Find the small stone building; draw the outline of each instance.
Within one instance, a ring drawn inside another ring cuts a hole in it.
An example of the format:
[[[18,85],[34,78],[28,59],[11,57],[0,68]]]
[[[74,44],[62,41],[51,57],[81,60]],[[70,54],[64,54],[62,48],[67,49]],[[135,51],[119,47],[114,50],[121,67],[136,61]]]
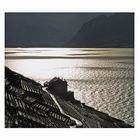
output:
[[[66,100],[72,100],[70,101],[74,100],[74,93],[70,91],[68,91],[68,86],[67,81],[56,77],[53,78],[53,79],[49,81],[48,88],[49,91],[50,89],[50,92]]]
[[[61,97],[61,95],[64,96],[67,92],[67,81],[65,80],[59,79],[61,78],[54,77],[53,79],[49,81],[49,84],[48,89],[53,92],[59,94]]]

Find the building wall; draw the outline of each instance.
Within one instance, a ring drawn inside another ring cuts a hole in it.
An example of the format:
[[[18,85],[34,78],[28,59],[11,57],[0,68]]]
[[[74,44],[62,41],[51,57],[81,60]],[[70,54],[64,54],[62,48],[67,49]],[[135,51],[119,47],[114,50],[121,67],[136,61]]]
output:
[[[56,93],[56,94],[61,95],[65,95],[67,92],[67,84],[65,83],[54,83],[56,84],[51,84],[49,85],[49,89]]]

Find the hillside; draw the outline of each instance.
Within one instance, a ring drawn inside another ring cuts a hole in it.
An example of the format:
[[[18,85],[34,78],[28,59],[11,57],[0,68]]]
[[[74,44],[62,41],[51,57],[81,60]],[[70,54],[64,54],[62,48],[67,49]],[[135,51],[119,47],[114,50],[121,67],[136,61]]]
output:
[[[98,111],[93,108],[89,107],[82,103],[76,100],[70,95],[70,98],[67,97],[68,92],[65,93],[65,97],[61,95],[60,97],[57,90],[54,94],[54,92],[50,91],[46,88],[46,90],[43,90],[43,88],[40,84],[13,71],[6,67],[5,70],[5,127],[8,128],[38,128],[68,128],[72,127],[91,128],[127,128],[134,127],[127,124],[123,121],[112,117],[105,113],[101,112]],[[55,84],[55,88],[59,90],[59,86]],[[59,78],[58,81],[62,81]],[[56,77],[55,80],[57,81]]]
[[[84,24],[74,37],[65,45],[72,47],[119,47],[117,48],[126,47],[134,47],[134,14],[132,13],[117,13],[110,16],[108,16],[102,15],[95,18]]]

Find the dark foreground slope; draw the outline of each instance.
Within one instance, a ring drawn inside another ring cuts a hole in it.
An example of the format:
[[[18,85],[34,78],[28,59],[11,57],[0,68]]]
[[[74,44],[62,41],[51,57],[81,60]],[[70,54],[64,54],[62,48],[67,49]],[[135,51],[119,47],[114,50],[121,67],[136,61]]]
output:
[[[57,104],[52,97],[50,92],[46,90],[46,91],[42,90],[42,86],[38,83],[17,73],[12,71],[8,68],[6,66],[5,71],[5,127],[8,128],[13,128],[11,127],[20,128],[65,128],[74,127],[97,128],[114,128],[119,127],[126,128],[130,128],[133,126],[128,125],[123,121],[113,118],[104,113],[98,111],[93,108],[92,108],[80,103],[79,101],[73,100],[65,100],[59,96],[53,95],[57,101]],[[76,121],[74,120],[79,120],[79,122],[83,125],[78,126]],[[60,110],[60,105],[61,107],[62,110]],[[71,119],[74,118],[76,119]]]

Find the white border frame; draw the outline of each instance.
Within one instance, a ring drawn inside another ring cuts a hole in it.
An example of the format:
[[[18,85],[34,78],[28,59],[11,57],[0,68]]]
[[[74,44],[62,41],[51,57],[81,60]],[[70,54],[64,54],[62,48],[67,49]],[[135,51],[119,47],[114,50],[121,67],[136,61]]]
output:
[[[84,140],[87,139],[98,139],[118,140],[123,139],[130,140],[134,139],[135,140],[139,139],[140,118],[139,107],[140,107],[139,102],[140,98],[139,87],[140,67],[138,63],[139,63],[140,58],[139,31],[140,21],[139,16],[140,18],[140,13],[138,5],[140,4],[134,0],[79,0],[38,0],[39,1],[33,0],[26,0],[22,1],[18,0],[1,0],[0,3],[0,66],[0,103],[0,138],[5,140],[7,139],[14,140],[19,139],[23,140],[26,138],[37,140],[40,139],[59,139],[57,138],[66,139],[75,139],[75,138]],[[3,92],[4,94],[4,62],[5,64],[4,55],[4,18],[4,12],[135,12],[135,92],[135,128],[131,129],[8,129],[4,128],[4,97]]]

